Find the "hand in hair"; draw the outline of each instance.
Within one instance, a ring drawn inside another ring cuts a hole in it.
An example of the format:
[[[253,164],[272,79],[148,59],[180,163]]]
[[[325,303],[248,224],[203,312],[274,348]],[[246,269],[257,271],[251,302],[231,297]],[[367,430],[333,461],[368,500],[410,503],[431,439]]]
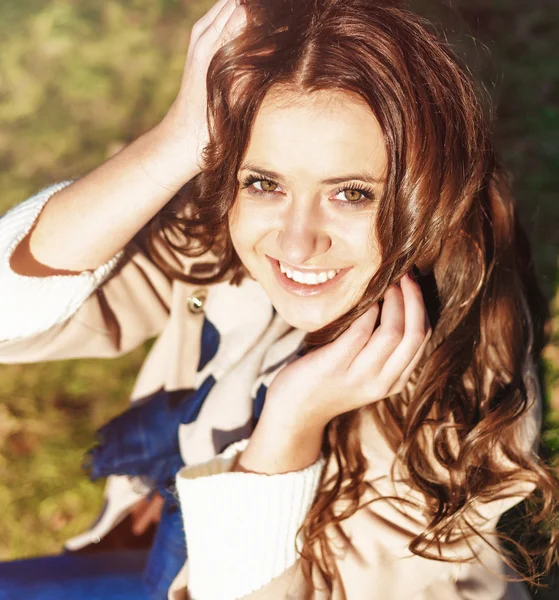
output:
[[[238,464],[242,469],[266,472],[278,472],[303,468],[314,461],[320,452],[323,431],[329,421],[340,414],[360,408],[402,391],[419,362],[431,335],[431,330],[420,287],[407,275],[402,278],[400,286],[391,286],[385,294],[382,311],[377,303],[359,317],[334,341],[301,357],[280,370],[269,387],[263,412],[249,444]],[[380,313],[380,324],[375,327]]]
[[[184,70],[178,95],[162,121],[159,127],[176,140],[183,140],[185,151],[194,152],[194,158],[201,171],[203,166],[202,152],[208,141],[206,79],[208,67],[216,51],[241,32],[246,23],[246,8],[236,0],[218,0],[208,12],[195,23],[192,29]],[[176,156],[178,161],[184,163],[185,155]]]
[[[206,108],[206,77],[209,64],[216,51],[239,32],[245,21],[245,6],[236,6],[235,0],[220,0],[193,27],[183,76],[178,96],[162,121],[100,166],[55,194],[42,211],[34,226],[17,247],[11,259],[11,267],[22,276],[45,277],[56,275],[76,275],[85,270],[95,270],[115,256],[169,201],[186,183],[200,173],[203,151],[208,139]]]

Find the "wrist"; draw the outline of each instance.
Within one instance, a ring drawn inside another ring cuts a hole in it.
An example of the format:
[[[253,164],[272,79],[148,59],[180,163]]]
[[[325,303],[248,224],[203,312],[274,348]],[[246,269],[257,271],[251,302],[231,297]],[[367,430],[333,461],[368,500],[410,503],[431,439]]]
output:
[[[159,186],[175,193],[186,183],[201,171],[196,159],[196,145],[194,141],[186,137],[182,137],[173,132],[167,124],[160,123],[137,139],[137,160],[141,169],[150,180]]]
[[[315,463],[320,456],[321,452],[324,428],[307,426],[303,423],[289,425],[280,419],[274,418],[265,408],[246,448],[235,463],[233,471],[240,471],[270,474],[276,474],[305,469]]]

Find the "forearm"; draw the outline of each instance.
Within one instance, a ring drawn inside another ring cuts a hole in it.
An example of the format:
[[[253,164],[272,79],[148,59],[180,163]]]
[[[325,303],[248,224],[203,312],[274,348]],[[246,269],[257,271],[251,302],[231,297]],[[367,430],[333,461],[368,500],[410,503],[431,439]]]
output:
[[[93,270],[105,263],[128,243],[131,239],[173,196],[186,182],[200,171],[191,150],[174,141],[162,127],[156,127],[143,135],[95,170],[55,194],[44,207],[33,229],[12,255],[11,268],[22,275],[43,276]]]

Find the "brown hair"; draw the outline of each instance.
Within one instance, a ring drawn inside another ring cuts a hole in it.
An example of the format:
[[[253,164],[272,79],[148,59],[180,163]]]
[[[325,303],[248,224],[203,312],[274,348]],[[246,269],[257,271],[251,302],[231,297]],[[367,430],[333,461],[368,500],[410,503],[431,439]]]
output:
[[[522,439],[523,420],[539,399],[532,367],[543,347],[546,306],[535,277],[529,246],[491,141],[491,119],[480,92],[457,57],[426,23],[394,2],[363,0],[248,0],[248,31],[221,48],[212,61],[208,75],[208,118],[211,139],[205,150],[205,168],[146,228],[145,242],[153,258],[170,276],[190,282],[209,283],[228,278],[236,285],[247,274],[229,239],[227,217],[239,190],[236,175],[248,144],[252,122],[267,92],[285,87],[308,95],[316,90],[341,90],[358,96],[370,106],[383,131],[389,162],[386,189],[379,203],[376,231],[383,260],[357,307],[327,326],[304,337],[307,351],[333,340],[413,266],[417,266],[433,330],[426,356],[412,377],[413,389],[357,411],[338,416],[328,426],[324,442],[324,453],[338,465],[335,477],[323,482],[304,525],[303,556],[317,564],[330,585],[336,572],[324,529],[355,513],[368,484],[364,478],[366,465],[357,430],[363,412],[370,412],[397,457],[409,484],[423,495],[429,514],[428,526],[409,545],[414,554],[445,560],[435,548],[453,532],[480,534],[468,520],[466,510],[488,500],[510,496],[516,481],[526,481],[538,490],[541,506],[534,519],[550,518],[557,505],[557,484],[551,473]],[[177,251],[196,257],[212,249],[216,259],[211,275],[184,274],[168,265],[154,242],[162,236]],[[554,557],[557,530],[551,527],[551,542],[546,545],[547,568]],[[348,500],[348,508],[340,517],[332,509],[339,499]],[[530,567],[531,561],[526,549],[518,548]]]

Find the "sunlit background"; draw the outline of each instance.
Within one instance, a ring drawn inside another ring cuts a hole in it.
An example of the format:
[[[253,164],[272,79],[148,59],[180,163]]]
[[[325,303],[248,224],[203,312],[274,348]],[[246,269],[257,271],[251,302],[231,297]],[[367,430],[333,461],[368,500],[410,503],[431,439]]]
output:
[[[157,123],[170,105],[178,88],[191,26],[213,2],[166,0],[93,1],[89,0],[4,0],[0,7],[0,214],[51,182],[78,177],[96,167],[117,150]],[[559,4],[556,0],[461,0],[442,4],[424,0],[411,3],[414,8],[447,27],[449,35],[474,72],[483,79],[498,105],[497,136],[502,158],[514,177],[514,186],[523,220],[532,240],[542,284],[554,312],[551,341],[544,356],[547,412],[544,439],[552,454],[559,454],[559,298],[558,294],[559,216],[559,57],[557,51]],[[102,485],[90,483],[80,468],[82,455],[92,444],[94,430],[127,406],[129,392],[147,348],[140,348],[123,358],[114,360],[83,360],[16,366],[0,366],[0,561],[59,552],[65,539],[85,529],[95,517],[101,505]]]

